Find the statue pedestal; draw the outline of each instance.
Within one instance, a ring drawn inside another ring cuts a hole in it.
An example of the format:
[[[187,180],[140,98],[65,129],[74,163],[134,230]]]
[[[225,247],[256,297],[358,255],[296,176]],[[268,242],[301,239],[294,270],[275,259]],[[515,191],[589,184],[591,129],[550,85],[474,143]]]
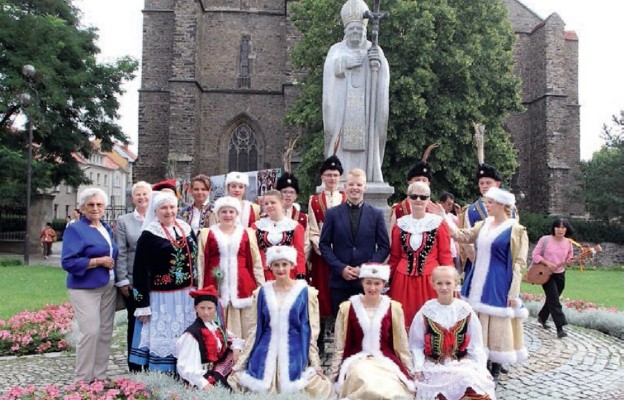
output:
[[[365,201],[382,210],[387,225],[389,222],[389,218],[391,209],[388,204],[388,200],[391,195],[394,194],[394,188],[385,182],[368,182],[367,185],[367,189],[364,195]]]

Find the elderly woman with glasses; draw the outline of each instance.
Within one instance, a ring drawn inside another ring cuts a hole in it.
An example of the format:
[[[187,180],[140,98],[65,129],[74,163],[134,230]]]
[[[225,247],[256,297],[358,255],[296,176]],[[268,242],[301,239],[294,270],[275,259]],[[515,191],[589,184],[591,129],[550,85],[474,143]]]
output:
[[[390,282],[388,295],[403,305],[406,327],[410,326],[414,317],[426,301],[436,297],[436,293],[431,284],[431,277],[433,269],[440,265],[453,265],[450,249],[450,237],[449,228],[443,217],[430,213],[426,213],[426,209],[430,199],[430,189],[428,185],[422,182],[415,182],[409,185],[407,192],[408,198],[411,208],[411,214],[399,218],[392,229],[392,240],[389,263],[391,270]]]
[[[95,380],[107,380],[107,368],[112,338],[116,296],[114,267],[118,252],[118,247],[114,240],[111,227],[102,221],[108,200],[107,194],[99,188],[90,188],[81,192],[77,198],[82,215],[79,220],[67,227],[64,233],[61,265],[68,272],[67,283],[69,294],[81,335],[77,343],[76,352],[75,379],[79,381],[91,382]]]

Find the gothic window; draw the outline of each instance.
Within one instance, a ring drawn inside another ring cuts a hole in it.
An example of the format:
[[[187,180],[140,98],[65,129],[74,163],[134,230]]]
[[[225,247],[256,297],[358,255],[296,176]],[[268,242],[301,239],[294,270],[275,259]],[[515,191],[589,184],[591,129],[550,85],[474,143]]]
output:
[[[250,47],[251,47],[249,35],[243,35],[240,46],[240,60],[239,75],[237,78],[237,84],[239,88],[250,88]]]
[[[242,123],[233,132],[228,145],[229,159],[228,167],[230,171],[238,171],[242,172],[253,171],[257,169],[257,162],[258,156],[256,136],[252,128],[246,124]]]

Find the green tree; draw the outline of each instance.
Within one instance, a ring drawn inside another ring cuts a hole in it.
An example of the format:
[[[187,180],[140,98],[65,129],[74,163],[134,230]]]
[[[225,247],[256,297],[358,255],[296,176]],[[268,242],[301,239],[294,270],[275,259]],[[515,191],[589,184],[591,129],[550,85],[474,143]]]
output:
[[[79,13],[69,0],[0,0],[0,180],[8,196],[1,197],[4,203],[23,202],[26,161],[27,136],[25,132],[25,112],[33,116],[35,123],[33,146],[33,189],[48,188],[63,181],[75,187],[88,181],[73,154],[88,157],[93,150],[91,140],[100,139],[102,150],[109,150],[114,141],[128,141],[116,122],[119,104],[117,96],[124,92],[121,87],[124,80],[132,79],[138,66],[137,60],[125,57],[110,63],[97,63],[96,29],[81,26]],[[37,71],[31,86],[38,92],[35,96],[21,70],[24,64],[32,64]],[[33,104],[27,109],[20,108],[18,97],[23,92],[33,93]]]
[[[621,224],[624,213],[624,118],[620,119],[613,115],[612,124],[603,126],[601,137],[605,140],[605,145],[598,151],[594,153],[592,159],[588,161],[581,161],[580,168],[580,179],[583,184],[580,190],[575,192],[576,197],[583,202],[592,216],[608,223],[616,222]]]
[[[390,113],[387,144],[383,169],[384,177],[396,190],[395,198],[402,198],[405,190],[405,175],[430,143],[440,144],[429,159],[434,171],[434,190],[439,191],[450,190],[464,200],[478,195],[474,179],[477,161],[475,148],[472,141],[472,122],[483,122],[488,128],[485,146],[486,161],[496,165],[508,180],[517,168],[517,157],[508,133],[502,128],[508,113],[522,111],[519,99],[519,81],[513,74],[513,32],[507,17],[505,5],[498,0],[388,0],[383,2],[382,11],[390,12],[390,18],[381,22],[379,42],[390,64]],[[299,146],[303,156],[299,171],[304,191],[310,192],[318,182],[317,168],[323,158],[322,91],[323,63],[329,47],[344,36],[340,15],[342,1],[324,0],[300,0],[292,5],[292,19],[303,35],[293,50],[292,59],[295,66],[308,72],[299,85],[300,95],[287,116],[287,122],[302,127],[305,132]]]

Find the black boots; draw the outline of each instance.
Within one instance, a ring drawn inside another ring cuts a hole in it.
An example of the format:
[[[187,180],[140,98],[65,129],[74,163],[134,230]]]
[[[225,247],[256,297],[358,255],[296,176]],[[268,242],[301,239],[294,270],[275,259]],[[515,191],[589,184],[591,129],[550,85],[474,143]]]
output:
[[[566,332],[563,329],[563,327],[557,327],[557,336],[560,340],[561,339],[568,336]]]
[[[500,378],[501,372],[501,365],[500,363],[492,362],[491,365],[491,369],[490,371],[493,379],[496,384],[498,384]]]

